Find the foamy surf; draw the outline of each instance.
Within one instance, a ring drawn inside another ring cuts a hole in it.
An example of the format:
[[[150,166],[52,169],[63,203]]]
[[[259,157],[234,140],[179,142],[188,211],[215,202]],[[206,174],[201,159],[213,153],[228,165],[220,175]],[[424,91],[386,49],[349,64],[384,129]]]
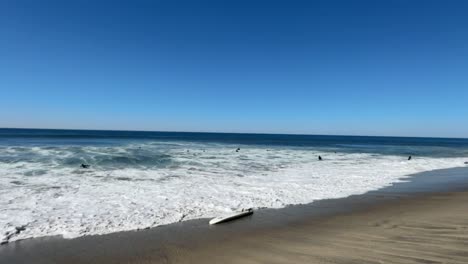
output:
[[[464,159],[460,157],[437,158],[433,157],[416,157],[409,161],[403,156],[368,153],[335,152],[320,148],[306,147],[241,146],[241,152],[236,152],[232,144],[177,142],[145,142],[110,146],[66,146],[2,147],[0,170],[0,237],[4,242],[36,237],[59,235],[69,238],[153,227],[191,219],[217,216],[243,208],[280,208],[288,205],[309,203],[319,199],[340,198],[382,188],[403,180],[408,175],[424,171],[462,166]],[[92,164],[91,169],[81,169],[77,166],[82,162]],[[316,160],[319,153],[325,159],[320,162]]]

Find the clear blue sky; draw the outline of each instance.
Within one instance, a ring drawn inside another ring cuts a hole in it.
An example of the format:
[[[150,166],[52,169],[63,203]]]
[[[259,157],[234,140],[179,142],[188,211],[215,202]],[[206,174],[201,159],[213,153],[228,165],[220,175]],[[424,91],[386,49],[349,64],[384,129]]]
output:
[[[0,127],[14,127],[243,132],[431,136],[468,137],[468,1],[333,1],[101,1],[4,1],[0,1]]]

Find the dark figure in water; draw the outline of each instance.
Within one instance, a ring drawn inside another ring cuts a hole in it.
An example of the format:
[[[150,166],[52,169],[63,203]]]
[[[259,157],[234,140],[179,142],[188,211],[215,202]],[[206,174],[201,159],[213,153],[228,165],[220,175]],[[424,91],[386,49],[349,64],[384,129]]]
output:
[[[238,148],[237,147],[236,152],[239,152],[240,150],[240,148]]]
[[[321,161],[322,161],[322,157],[320,156],[318,156],[318,160]]]
[[[412,158],[412,156],[410,156],[409,155],[408,160],[411,160]]]
[[[88,164],[81,164],[80,167],[83,168],[88,168],[91,166]]]

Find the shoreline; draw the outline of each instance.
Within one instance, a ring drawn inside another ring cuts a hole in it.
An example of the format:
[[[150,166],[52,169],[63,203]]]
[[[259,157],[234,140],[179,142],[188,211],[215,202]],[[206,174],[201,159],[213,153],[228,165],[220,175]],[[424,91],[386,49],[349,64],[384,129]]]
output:
[[[318,241],[313,238],[333,237],[344,227],[363,231],[367,227],[354,223],[359,219],[367,219],[380,227],[388,224],[374,220],[391,212],[410,211],[424,215],[431,209],[430,215],[439,216],[438,210],[460,209],[460,201],[466,202],[468,198],[468,167],[455,168],[425,172],[406,178],[407,182],[396,183],[389,187],[359,195],[354,195],[346,198],[323,200],[304,205],[295,205],[280,209],[267,209],[256,211],[254,215],[234,222],[215,226],[208,226],[208,219],[198,219],[157,227],[147,230],[128,231],[95,236],[86,236],[68,240],[58,237],[47,237],[22,240],[13,242],[0,246],[0,259],[6,259],[8,263],[131,263],[194,263],[210,261],[215,256],[220,261],[238,263],[254,260],[258,262],[271,262],[274,260],[264,258],[281,251],[285,248],[278,248],[271,243],[283,243],[287,249],[294,244],[294,248],[302,248],[304,252],[297,253],[306,260],[316,260],[321,251],[311,252],[306,250]],[[240,251],[245,252],[245,257],[234,253]],[[465,226],[460,226],[462,232],[468,232]],[[352,219],[349,224],[340,219]],[[311,238],[300,234],[313,234]],[[297,240],[307,240],[296,245]],[[287,254],[275,256],[280,259]],[[422,204],[426,204],[423,209],[418,209]],[[246,242],[254,245],[245,247]],[[273,246],[276,251],[268,251]],[[468,254],[463,259],[468,261]]]

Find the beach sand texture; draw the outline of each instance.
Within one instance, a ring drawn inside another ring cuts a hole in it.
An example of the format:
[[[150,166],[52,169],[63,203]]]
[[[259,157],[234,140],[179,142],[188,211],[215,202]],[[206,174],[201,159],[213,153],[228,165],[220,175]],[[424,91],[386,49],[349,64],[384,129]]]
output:
[[[358,212],[340,215],[314,222],[289,227],[273,232],[248,236],[194,252],[188,252],[186,256],[181,257],[175,262],[190,263],[192,259],[200,263],[208,261],[215,263],[468,263],[468,193],[449,193],[406,199]]]

